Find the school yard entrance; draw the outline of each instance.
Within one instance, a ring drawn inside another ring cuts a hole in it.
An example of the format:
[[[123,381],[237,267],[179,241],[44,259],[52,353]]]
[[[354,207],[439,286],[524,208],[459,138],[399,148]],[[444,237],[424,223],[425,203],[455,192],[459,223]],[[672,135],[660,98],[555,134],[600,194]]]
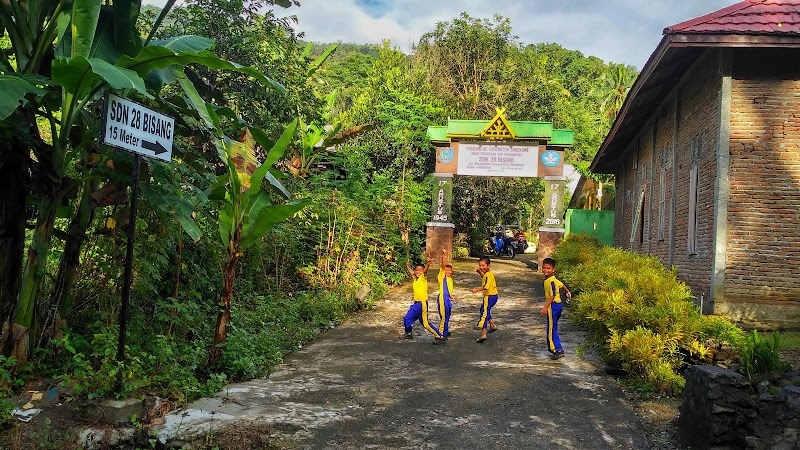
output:
[[[613,379],[605,374],[598,358],[580,351],[585,339],[569,322],[569,308],[559,324],[567,357],[553,362],[545,348],[544,321],[537,309],[543,304],[541,275],[531,268],[536,260],[524,254],[519,260],[497,259],[492,261],[501,295],[493,313],[499,328],[483,345],[475,342],[480,332],[473,329],[481,298],[467,289],[479,285],[475,259],[454,261],[455,297],[451,322],[452,336],[446,345],[432,345],[432,336],[416,324],[413,340],[397,339],[402,333],[402,318],[410,302],[410,284],[390,291],[374,309],[361,313],[286,358],[285,364],[268,378],[231,385],[215,397],[202,399],[190,405],[187,411],[172,414],[158,436],[172,444],[201,440],[208,435],[238,434],[241,444],[265,448],[312,449],[409,449],[432,448],[446,449],[511,448],[636,449],[649,448],[640,422]],[[433,266],[427,277],[434,282],[439,265]],[[430,321],[439,321],[433,299]]]

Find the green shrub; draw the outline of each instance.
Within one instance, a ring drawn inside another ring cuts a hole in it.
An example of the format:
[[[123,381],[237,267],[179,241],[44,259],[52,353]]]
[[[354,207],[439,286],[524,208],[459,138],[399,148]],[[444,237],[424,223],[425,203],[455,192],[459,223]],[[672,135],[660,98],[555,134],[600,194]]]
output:
[[[217,392],[224,385],[215,374],[204,375],[204,364],[208,357],[208,342],[204,340],[185,340],[175,335],[158,334],[158,322],[150,322],[150,332],[142,330],[143,319],[139,314],[131,318],[131,330],[139,339],[126,341],[125,364],[119,364],[116,358],[118,339],[118,328],[97,322],[91,328],[92,340],[88,341],[72,330],[64,329],[64,338],[53,340],[49,352],[41,352],[39,369],[40,373],[58,379],[74,395],[81,398],[94,399],[113,396],[122,397],[135,395],[143,390],[182,403]],[[114,393],[117,377],[121,373],[122,391]]]
[[[683,378],[674,372],[674,367],[680,363],[681,356],[676,342],[650,330],[639,326],[632,330],[627,330],[623,332],[612,330],[608,342],[609,358],[618,363],[631,374],[644,380],[658,391],[670,393],[681,391],[684,385]]]
[[[13,357],[7,357],[0,355],[0,429],[13,421],[11,412],[16,406],[11,398],[17,390],[23,387],[25,382],[25,378],[29,375],[30,366],[17,367],[17,360]]]
[[[791,365],[787,362],[782,361],[779,350],[780,346],[778,333],[774,333],[771,339],[765,339],[760,337],[755,329],[748,335],[742,351],[742,364],[741,371],[751,379],[755,378],[761,375],[776,373],[782,373],[790,369]]]
[[[318,290],[301,292],[288,296],[254,296],[243,298],[241,304],[234,308],[232,320],[220,370],[226,371],[233,380],[247,379],[264,376],[270,373],[275,366],[281,363],[284,356],[301,347],[322,332],[340,323],[351,313],[360,307],[352,293],[342,288],[331,290]]]
[[[469,236],[465,233],[457,233],[454,238],[453,248],[451,257],[454,259],[460,259],[469,257],[470,252],[469,245]]]
[[[704,315],[699,318],[699,335],[700,339],[710,340],[710,344],[718,348],[727,345],[738,351],[742,351],[747,341],[747,337],[742,329],[730,322],[727,318],[717,315]]]
[[[702,316],[693,303],[690,288],[677,279],[676,269],[667,269],[655,258],[601,245],[596,239],[585,235],[570,235],[559,246],[554,255],[561,278],[576,295],[573,302],[573,320],[589,331],[590,342],[608,362],[621,365],[635,377],[651,385],[653,389],[664,392],[677,392],[682,389],[683,380],[679,373],[689,358],[703,360],[710,355],[709,346],[729,345],[740,349],[743,334],[740,329],[725,319],[717,316]]]
[[[589,261],[593,256],[601,247],[601,242],[594,237],[581,232],[580,234],[571,234],[564,239],[559,245],[553,256],[560,267],[574,267]]]

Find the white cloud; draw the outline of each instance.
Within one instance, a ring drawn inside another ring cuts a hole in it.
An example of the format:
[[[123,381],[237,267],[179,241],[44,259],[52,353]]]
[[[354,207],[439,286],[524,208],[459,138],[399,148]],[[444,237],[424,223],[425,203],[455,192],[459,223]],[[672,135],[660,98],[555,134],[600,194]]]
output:
[[[676,2],[672,0],[570,0],[564,1],[536,0],[532,1],[496,0],[491,2],[484,0],[453,1],[449,0],[395,0],[381,18],[373,18],[360,9],[353,0],[301,0],[301,6],[282,11],[276,10],[276,14],[297,15],[299,22],[296,29],[306,33],[306,39],[321,42],[379,43],[382,39],[390,39],[395,46],[408,50],[425,32],[433,30],[437,22],[445,22],[455,18],[463,11],[476,18],[491,18],[494,13],[511,19],[512,30],[521,43],[555,42],[569,49],[580,50],[585,56],[594,55],[604,60],[626,63],[641,68],[660,40],[663,28],[716,10],[734,3],[729,0],[716,0]]]

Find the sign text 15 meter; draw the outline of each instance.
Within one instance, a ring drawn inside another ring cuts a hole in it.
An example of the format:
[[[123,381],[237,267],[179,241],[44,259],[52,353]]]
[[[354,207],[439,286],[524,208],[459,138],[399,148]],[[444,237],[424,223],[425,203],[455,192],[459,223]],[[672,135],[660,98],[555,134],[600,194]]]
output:
[[[105,105],[101,138],[102,143],[146,156],[163,160],[169,162],[171,157],[174,129],[174,119],[154,111],[129,100],[109,93]]]

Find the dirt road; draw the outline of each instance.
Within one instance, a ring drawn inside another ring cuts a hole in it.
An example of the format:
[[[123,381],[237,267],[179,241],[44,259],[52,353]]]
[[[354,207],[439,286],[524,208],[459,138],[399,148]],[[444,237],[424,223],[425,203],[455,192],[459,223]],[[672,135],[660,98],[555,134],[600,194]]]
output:
[[[433,337],[416,324],[413,340],[397,339],[402,333],[402,318],[410,304],[410,284],[391,291],[373,309],[357,315],[286,358],[285,364],[268,378],[230,385],[215,397],[198,400],[181,412],[171,414],[159,434],[161,440],[175,446],[228,430],[253,430],[252,447],[320,449],[531,449],[542,448],[589,449],[627,449],[648,448],[644,433],[632,409],[623,400],[623,394],[612,379],[602,374],[602,367],[592,353],[584,351],[584,336],[570,325],[568,307],[559,325],[567,357],[553,362],[545,348],[545,323],[537,311],[543,303],[542,278],[523,257],[515,260],[497,259],[492,262],[501,296],[492,313],[500,329],[482,344],[474,342],[480,333],[474,329],[481,297],[467,290],[480,284],[474,259],[455,262],[456,300],[451,321],[452,336],[446,345],[432,345]],[[431,321],[438,322],[434,298],[438,266],[434,266],[429,273]]]

